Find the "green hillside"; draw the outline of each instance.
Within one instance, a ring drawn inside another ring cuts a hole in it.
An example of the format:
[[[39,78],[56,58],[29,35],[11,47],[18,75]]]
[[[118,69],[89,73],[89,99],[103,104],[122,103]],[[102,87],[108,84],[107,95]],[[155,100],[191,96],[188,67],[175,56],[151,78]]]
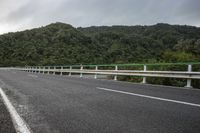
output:
[[[136,62],[160,62],[164,61],[169,62],[192,61],[198,61],[200,58],[200,28],[188,26],[183,26],[163,24],[159,24],[151,26],[127,26],[97,27],[81,28],[77,28],[80,30],[86,35],[92,38],[93,42],[97,45],[102,48],[103,55],[108,58],[104,58],[104,61],[117,63],[118,62],[122,63],[127,62],[125,63]]]
[[[70,25],[62,23],[55,23],[44,27],[13,33],[4,34],[0,36],[0,66],[13,66],[36,65],[49,65],[84,64],[121,63],[150,62],[169,62],[192,61],[199,61],[200,57],[200,28],[189,26],[184,26],[163,24],[159,24],[151,26],[115,26],[109,27],[105,26],[97,27],[79,28],[75,28]]]
[[[56,23],[47,26],[31,30],[27,30],[22,32],[11,33],[0,36],[0,62],[1,66],[13,66],[36,65],[50,65],[57,64],[55,65],[68,64],[72,64],[80,62],[88,63],[94,61],[90,58],[90,54],[94,53],[92,49],[96,46],[91,42],[91,39],[83,34],[81,32],[69,25],[61,23]]]
[[[110,27],[106,26],[81,28],[75,28],[70,25],[62,23],[55,23],[47,26],[25,31],[5,34],[0,36],[0,66],[14,66],[37,65],[58,65],[81,64],[98,64],[121,63],[143,63],[166,62],[185,62],[200,61],[200,28],[196,27],[164,24],[159,24],[151,26],[114,26]],[[149,83],[184,86],[186,81],[184,80],[177,80],[166,78],[162,79],[160,78],[147,78]],[[140,82],[142,78],[126,77],[123,76],[118,79],[129,81]],[[177,70],[177,66],[171,66],[166,68],[157,68],[157,70]],[[200,81],[197,80],[192,82],[194,87],[200,88]],[[178,66],[178,70],[185,70],[188,68]],[[194,69],[200,70],[199,65]]]

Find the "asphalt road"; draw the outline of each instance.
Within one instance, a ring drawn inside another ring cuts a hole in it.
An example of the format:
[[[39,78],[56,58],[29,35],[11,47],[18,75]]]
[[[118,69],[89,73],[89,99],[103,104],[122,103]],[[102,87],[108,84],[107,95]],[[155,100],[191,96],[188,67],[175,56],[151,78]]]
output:
[[[34,133],[200,133],[200,105],[200,90],[171,87],[149,85],[145,85],[111,81],[82,78],[54,75],[33,74],[19,71],[6,71],[0,70],[0,84],[19,114],[20,114],[30,127]]]

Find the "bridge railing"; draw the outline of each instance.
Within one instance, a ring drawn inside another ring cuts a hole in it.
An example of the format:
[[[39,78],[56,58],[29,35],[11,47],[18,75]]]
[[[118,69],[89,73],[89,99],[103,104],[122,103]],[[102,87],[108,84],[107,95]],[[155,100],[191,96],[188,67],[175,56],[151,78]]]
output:
[[[114,77],[112,78],[116,81],[118,76],[134,76],[141,77],[143,78],[142,83],[146,83],[146,78],[149,77],[157,77],[172,78],[187,79],[187,83],[185,87],[192,87],[191,84],[192,79],[200,79],[200,73],[199,69],[196,70],[198,71],[192,71],[192,66],[199,66],[197,67],[200,68],[200,62],[191,62],[189,63],[166,63],[146,64],[113,64],[93,65],[78,65],[58,66],[30,66],[14,68],[15,69],[23,71],[31,72],[35,73],[52,74],[58,74],[63,75],[63,73],[68,73],[69,77],[73,74],[80,74],[80,77],[83,77],[83,74],[90,74],[94,75],[94,78],[97,79],[99,74],[100,75],[110,75]],[[188,70],[180,70],[176,71],[168,70],[147,70],[153,66],[178,66],[178,67],[182,66],[186,66]],[[132,67],[136,67],[140,69],[135,70],[131,69]],[[129,70],[124,68],[128,68],[129,66]]]

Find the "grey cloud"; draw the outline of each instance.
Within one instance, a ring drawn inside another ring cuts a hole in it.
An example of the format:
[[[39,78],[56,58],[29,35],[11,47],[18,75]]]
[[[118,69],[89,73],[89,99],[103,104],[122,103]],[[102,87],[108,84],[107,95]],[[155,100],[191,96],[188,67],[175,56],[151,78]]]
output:
[[[185,0],[180,7],[180,8],[177,12],[176,16],[180,18],[180,20],[185,22],[187,25],[187,23],[193,25],[200,26],[200,1],[198,0]]]
[[[198,0],[185,0],[185,1],[182,5],[182,6],[180,10],[180,14],[191,15],[193,14],[194,15],[200,16],[200,1]]]
[[[18,30],[22,30],[26,28],[39,27],[37,26],[46,25],[50,23],[60,21],[71,24],[75,26],[79,26],[104,25],[134,25],[138,24],[143,25],[156,24],[154,23],[164,22],[174,24],[184,24],[200,26],[200,0],[179,0],[177,1],[171,0],[111,0],[50,0],[20,0],[13,9],[9,11],[9,10],[5,11],[7,12],[3,18],[1,13],[0,16],[0,23],[6,23],[11,25],[15,25],[24,24],[24,26],[20,26]],[[0,2],[0,11],[6,10],[5,6],[11,3],[12,0],[7,0],[7,3],[5,0]],[[1,7],[2,3],[4,6]],[[20,1],[22,2],[20,5]]]

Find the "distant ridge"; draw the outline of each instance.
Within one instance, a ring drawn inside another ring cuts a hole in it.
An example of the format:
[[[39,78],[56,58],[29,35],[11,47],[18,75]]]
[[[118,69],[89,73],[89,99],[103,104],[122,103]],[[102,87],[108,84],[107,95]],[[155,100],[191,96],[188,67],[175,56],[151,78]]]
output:
[[[36,65],[49,65],[76,64],[80,63],[85,64],[90,63],[124,63],[147,62],[166,62],[189,61],[198,61],[200,58],[200,28],[192,26],[171,25],[163,23],[159,23],[155,25],[147,26],[95,26],[83,28],[74,28],[72,25],[59,22],[56,22],[43,27],[12,33],[5,34],[0,36],[0,66],[13,66]]]

